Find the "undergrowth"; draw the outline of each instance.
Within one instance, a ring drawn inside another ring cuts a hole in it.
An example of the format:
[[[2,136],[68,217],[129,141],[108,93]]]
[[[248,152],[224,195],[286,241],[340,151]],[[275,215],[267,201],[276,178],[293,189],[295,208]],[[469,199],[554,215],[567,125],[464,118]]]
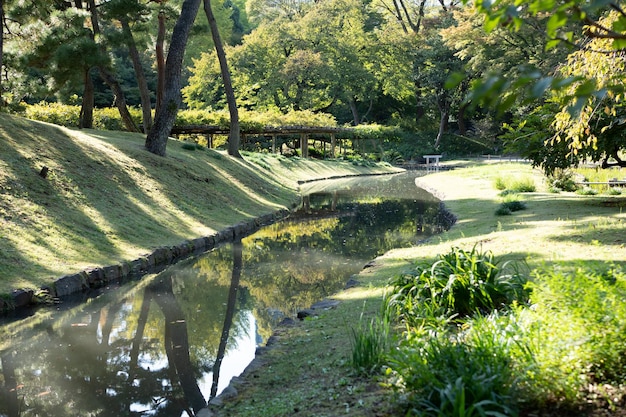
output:
[[[392,279],[393,291],[386,299],[387,312],[403,335],[386,356],[386,377],[390,386],[403,398],[406,416],[518,416],[555,408],[574,413],[590,401],[598,401],[598,393],[606,392],[607,408],[625,401],[622,386],[626,373],[626,275],[620,266],[610,265],[600,270],[595,266],[581,266],[574,270],[563,270],[556,266],[535,270],[529,283],[519,266],[501,264],[488,253],[483,253],[474,248],[470,251],[454,248],[428,265],[418,265],[414,272],[400,275]]]

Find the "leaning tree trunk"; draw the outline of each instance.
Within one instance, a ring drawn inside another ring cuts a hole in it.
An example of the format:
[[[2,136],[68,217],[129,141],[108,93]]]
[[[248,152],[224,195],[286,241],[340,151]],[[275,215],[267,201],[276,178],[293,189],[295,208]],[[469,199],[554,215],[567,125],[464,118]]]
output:
[[[99,66],[98,68],[100,76],[103,80],[111,89],[114,95],[114,103],[118,109],[125,129],[131,132],[139,132],[139,131],[128,109],[124,93],[120,85],[115,78],[106,68]]]
[[[143,122],[143,128],[145,133],[149,132],[152,124],[152,108],[149,89],[141,62],[138,50],[127,19],[123,17],[120,21],[122,28],[125,35],[130,57],[132,62],[140,94],[142,108]]]
[[[100,65],[98,67],[99,73],[104,82],[110,87],[114,95],[114,102],[118,109],[124,126],[128,131],[135,132],[139,131],[132,118],[128,110],[123,90],[113,75],[107,69]],[[94,39],[100,36],[100,29],[99,22],[95,0],[88,0],[88,3],[90,14]],[[100,44],[101,52],[106,55],[106,49],[104,44]],[[82,2],[78,2],[76,6],[80,5],[82,8]]]
[[[200,0],[184,0],[180,15],[173,30],[165,67],[165,84],[163,101],[157,109],[155,120],[152,128],[146,138],[145,146],[148,151],[160,156],[165,156],[168,137],[174,124],[177,112],[182,101],[181,90],[181,73],[184,54],[189,34],[200,6]]]
[[[229,71],[225,52],[221,40],[215,17],[212,12],[210,0],[204,0],[204,8],[208,21],[220,65],[221,74],[223,81],[230,117],[230,128],[228,148],[229,155],[241,158],[239,150],[240,140],[240,128],[238,111],[234,92]]]
[[[435,149],[438,149],[440,145],[443,134],[447,129],[449,115],[448,111],[443,111],[441,115],[440,123],[438,132],[434,146]]]
[[[354,126],[358,126],[360,123],[360,117],[355,98],[350,98],[349,101],[349,106],[352,114]]]

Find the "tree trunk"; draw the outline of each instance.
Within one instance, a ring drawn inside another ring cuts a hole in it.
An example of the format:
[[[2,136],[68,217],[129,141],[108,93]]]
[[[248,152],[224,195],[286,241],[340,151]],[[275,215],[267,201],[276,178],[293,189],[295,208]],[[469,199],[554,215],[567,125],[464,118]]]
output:
[[[156,106],[155,106],[157,113],[163,102],[163,96],[165,88],[165,61],[164,46],[166,30],[165,21],[165,12],[160,12],[158,16],[158,29],[156,43],[156,49],[157,81]]]
[[[90,74],[90,70],[88,67],[84,72],[84,88],[81,107],[80,113],[79,124],[78,128],[82,129],[84,128],[89,129],[93,128],[93,119],[94,97],[94,85]]]
[[[153,126],[146,138],[145,146],[148,151],[160,156],[165,156],[168,137],[174,124],[179,107],[182,101],[181,92],[181,73],[184,54],[189,34],[200,6],[200,0],[185,0],[182,6],[181,12],[173,30],[165,67],[165,85],[163,101],[158,108]]]
[[[180,384],[186,403],[190,405],[195,414],[206,406],[206,401],[198,385],[196,378],[196,370],[191,361],[186,317],[174,295],[172,285],[172,276],[164,276],[162,280],[148,287],[155,295],[153,299],[162,311],[164,319],[164,342],[170,370]],[[177,380],[171,380],[172,386]]]
[[[354,126],[358,126],[360,123],[360,118],[356,102],[352,97],[350,100],[349,98],[349,104],[353,119],[353,122]]]
[[[213,372],[212,387],[211,385],[210,399],[216,398],[217,394],[220,371],[222,362],[226,352],[226,348],[235,311],[237,296],[243,263],[242,258],[242,244],[240,239],[233,243],[233,266],[232,275],[223,327],[218,350],[212,372]]]
[[[123,31],[125,35],[130,57],[132,62],[140,94],[142,108],[143,122],[143,128],[146,135],[149,131],[152,124],[152,108],[150,96],[150,93],[137,47],[128,22],[126,18],[120,20]]]
[[[104,82],[110,87],[114,95],[114,101],[119,111],[125,129],[132,132],[138,132],[139,130],[132,119],[127,107],[124,92],[112,73],[102,66],[98,66],[99,73]],[[100,34],[99,22],[95,0],[88,0],[88,3],[93,31],[94,38],[98,37]],[[103,54],[106,54],[106,50],[104,45],[100,43],[100,48]]]
[[[242,157],[239,150],[240,140],[240,128],[238,110],[225,52],[221,40],[215,17],[212,12],[210,0],[204,0],[204,8],[210,28],[216,51],[220,65],[221,74],[223,81],[230,117],[230,128],[228,148],[228,154],[240,158]]]
[[[441,112],[441,117],[440,122],[439,129],[434,147],[437,149],[439,148],[440,144],[443,134],[447,129],[449,117],[449,111],[447,108]]]
[[[4,31],[4,22],[5,18],[4,9],[4,1],[0,0],[0,107],[4,107],[6,103],[5,104],[4,96],[2,90],[2,78],[3,74],[2,70],[3,64],[3,53]]]
[[[124,92],[115,78],[106,68],[99,66],[98,68],[100,76],[103,80],[111,89],[114,95],[114,103],[118,109],[125,129],[131,132],[139,132],[138,128],[134,122],[126,104]]]
[[[467,131],[467,127],[465,121],[465,112],[469,104],[470,103],[460,104],[457,114],[458,126],[460,135],[466,135]]]

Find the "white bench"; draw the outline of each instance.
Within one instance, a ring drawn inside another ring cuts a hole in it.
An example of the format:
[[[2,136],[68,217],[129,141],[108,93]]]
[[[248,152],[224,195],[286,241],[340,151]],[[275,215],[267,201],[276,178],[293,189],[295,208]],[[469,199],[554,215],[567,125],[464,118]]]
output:
[[[426,161],[426,167],[427,171],[429,171],[433,170],[437,172],[439,171],[439,161],[442,156],[443,155],[423,155],[423,157]],[[433,161],[431,166],[431,160]]]

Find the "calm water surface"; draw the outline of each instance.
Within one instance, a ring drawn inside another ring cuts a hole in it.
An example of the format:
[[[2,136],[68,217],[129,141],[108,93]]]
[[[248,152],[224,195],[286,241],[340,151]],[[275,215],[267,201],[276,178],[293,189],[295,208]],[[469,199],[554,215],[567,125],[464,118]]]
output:
[[[137,281],[84,296],[80,303],[65,299],[58,307],[40,309],[27,318],[2,321],[0,327],[0,416],[183,416],[202,408],[209,399],[222,391],[233,377],[239,375],[252,360],[257,346],[263,346],[279,322],[342,288],[348,279],[373,258],[392,248],[412,245],[438,231],[439,201],[414,185],[415,174],[396,175],[315,182],[303,186],[302,207],[285,221],[264,228],[239,242],[226,245]]]

